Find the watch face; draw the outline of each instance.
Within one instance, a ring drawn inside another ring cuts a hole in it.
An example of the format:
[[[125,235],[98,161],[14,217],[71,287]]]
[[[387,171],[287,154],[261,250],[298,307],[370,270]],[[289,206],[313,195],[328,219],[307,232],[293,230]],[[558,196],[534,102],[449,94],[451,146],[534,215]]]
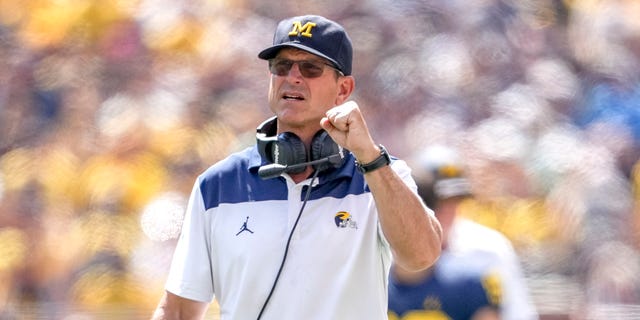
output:
[[[379,145],[379,148],[380,146],[382,156],[384,156],[390,164],[391,158],[390,160],[390,156],[387,150],[383,145]]]

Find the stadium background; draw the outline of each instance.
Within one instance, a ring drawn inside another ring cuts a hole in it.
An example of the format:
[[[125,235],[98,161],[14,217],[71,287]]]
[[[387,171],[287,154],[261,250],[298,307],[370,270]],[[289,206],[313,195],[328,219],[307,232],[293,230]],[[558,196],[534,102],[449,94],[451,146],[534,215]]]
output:
[[[412,159],[416,151],[430,144],[447,144],[461,147],[478,200],[466,204],[472,218],[504,232],[513,242],[521,258],[537,309],[545,319],[633,319],[640,315],[640,221],[639,217],[640,85],[640,2],[632,0],[459,0],[437,1],[346,0],[342,1],[122,0],[0,0],[0,319],[147,319],[159,299],[188,195],[196,174],[228,153],[253,143],[256,125],[266,118],[267,67],[255,54],[271,42],[272,31],[280,18],[303,13],[323,14],[344,24],[355,44],[356,99],[364,109],[375,139],[403,158]]]

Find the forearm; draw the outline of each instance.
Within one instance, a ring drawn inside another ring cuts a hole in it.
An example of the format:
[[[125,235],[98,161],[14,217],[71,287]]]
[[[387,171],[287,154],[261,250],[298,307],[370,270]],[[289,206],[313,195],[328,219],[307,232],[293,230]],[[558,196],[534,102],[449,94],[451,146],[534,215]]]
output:
[[[379,214],[380,223],[385,236],[389,242],[396,262],[408,270],[417,270],[424,269],[433,264],[440,254],[442,233],[440,225],[436,218],[428,213],[420,198],[408,187],[397,173],[389,166],[385,166],[364,174],[365,178],[372,192]],[[381,150],[379,146],[375,145],[359,108],[355,102],[350,101],[326,111],[326,117],[321,120],[321,126],[329,133],[336,143],[351,151],[360,164],[370,164],[381,156]]]
[[[440,255],[442,231],[439,223],[435,217],[429,213],[418,196],[411,190],[390,166],[387,166],[366,174],[365,178],[371,190],[378,210],[380,222],[383,232],[391,247],[396,263],[408,270],[419,270],[424,269],[432,265]]]

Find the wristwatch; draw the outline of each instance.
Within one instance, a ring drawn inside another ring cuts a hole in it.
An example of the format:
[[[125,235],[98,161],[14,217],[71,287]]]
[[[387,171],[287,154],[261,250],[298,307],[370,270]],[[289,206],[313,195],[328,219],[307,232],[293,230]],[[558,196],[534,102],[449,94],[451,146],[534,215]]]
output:
[[[356,160],[355,162],[357,170],[363,174],[368,173],[390,164],[391,160],[390,156],[388,152],[384,146],[380,144],[378,146],[380,150],[380,156],[371,162],[364,164],[361,163]]]

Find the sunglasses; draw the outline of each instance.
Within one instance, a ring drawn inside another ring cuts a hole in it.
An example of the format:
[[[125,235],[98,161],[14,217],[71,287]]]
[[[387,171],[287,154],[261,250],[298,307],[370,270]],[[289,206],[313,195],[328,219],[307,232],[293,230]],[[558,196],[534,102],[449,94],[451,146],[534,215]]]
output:
[[[298,64],[298,67],[303,77],[308,78],[316,78],[321,76],[325,68],[323,67],[328,66],[337,71],[342,75],[344,74],[334,66],[328,63],[319,61],[303,60],[297,60],[281,59],[278,58],[274,59],[269,59],[269,69],[272,74],[279,76],[287,76],[291,69],[294,64]]]

